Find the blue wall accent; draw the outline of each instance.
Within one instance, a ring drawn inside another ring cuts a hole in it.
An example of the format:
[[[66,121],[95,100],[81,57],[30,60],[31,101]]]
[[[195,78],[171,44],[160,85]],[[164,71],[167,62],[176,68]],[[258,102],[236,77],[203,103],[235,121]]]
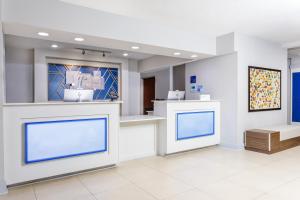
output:
[[[102,100],[109,99],[109,91],[115,91],[119,95],[118,86],[118,82],[119,70],[118,68],[100,67],[81,66],[75,65],[70,65],[58,64],[48,63],[48,101],[56,101],[63,100],[64,94],[64,89],[69,88],[66,84],[66,71],[70,70],[71,71],[80,71],[83,73],[88,73],[92,74],[94,70],[95,71],[101,71],[101,74],[104,78],[105,85],[103,90],[94,90],[94,100]]]
[[[214,135],[215,131],[215,115],[214,111],[205,111],[201,112],[191,112],[177,113],[176,116],[176,139],[179,140],[189,139],[199,137]]]
[[[292,83],[293,81],[292,90],[292,121],[295,122],[300,122],[300,72],[296,73],[293,73],[292,76]]]
[[[93,118],[91,119],[84,119],[52,121],[35,122],[25,123],[25,163],[27,164],[58,159],[88,154],[92,154],[107,151],[107,130],[108,118]]]

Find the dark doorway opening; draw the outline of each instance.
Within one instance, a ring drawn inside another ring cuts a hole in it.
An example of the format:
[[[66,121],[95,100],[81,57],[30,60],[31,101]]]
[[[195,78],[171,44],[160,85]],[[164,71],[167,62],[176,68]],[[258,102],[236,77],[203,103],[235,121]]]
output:
[[[146,114],[147,114],[147,111],[153,111],[154,107],[154,103],[151,101],[155,100],[155,77],[150,77],[152,78],[144,78],[143,81],[143,106],[144,108],[143,113]]]

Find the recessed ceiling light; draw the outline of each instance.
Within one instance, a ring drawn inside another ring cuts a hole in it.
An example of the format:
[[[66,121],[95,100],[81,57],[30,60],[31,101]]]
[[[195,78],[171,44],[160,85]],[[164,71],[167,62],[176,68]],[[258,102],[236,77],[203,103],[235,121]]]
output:
[[[176,56],[181,55],[181,53],[179,52],[174,52],[175,57]]]
[[[46,36],[44,37],[49,36],[49,33],[45,32],[44,32],[38,32],[38,35],[42,36]]]
[[[123,56],[126,57],[130,54],[127,53],[123,53]]]
[[[199,56],[195,54],[194,54],[190,56],[192,57],[190,58],[197,58]]]
[[[51,47],[54,48],[58,48],[58,45],[56,44],[52,44]]]
[[[132,46],[131,48],[136,50],[141,48],[138,46]]]
[[[74,38],[74,40],[80,42],[84,41],[84,38],[79,37],[75,37],[77,38]]]

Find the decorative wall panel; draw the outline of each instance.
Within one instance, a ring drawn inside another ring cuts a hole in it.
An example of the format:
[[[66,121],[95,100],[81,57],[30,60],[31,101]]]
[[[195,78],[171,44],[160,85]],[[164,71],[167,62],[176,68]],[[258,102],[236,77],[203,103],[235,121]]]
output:
[[[103,63],[100,67],[83,66],[75,65],[70,65],[60,64],[48,63],[48,101],[56,101],[63,100],[64,94],[64,89],[70,88],[66,82],[66,71],[79,71],[82,73],[86,73],[93,74],[94,71],[100,71],[101,75],[104,79],[104,89],[100,90],[98,89],[94,91],[94,100],[102,100],[109,99],[109,91],[113,91],[120,95],[119,92],[119,73],[120,65],[118,64]]]

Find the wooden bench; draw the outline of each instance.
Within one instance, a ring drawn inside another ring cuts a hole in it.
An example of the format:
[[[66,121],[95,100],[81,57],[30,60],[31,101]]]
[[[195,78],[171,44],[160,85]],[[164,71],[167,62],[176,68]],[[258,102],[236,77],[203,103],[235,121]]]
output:
[[[285,150],[300,145],[300,126],[290,125],[283,125],[285,126],[280,126],[272,128],[262,129],[255,129],[247,130],[245,133],[245,149],[248,150],[264,153],[270,154]]]

